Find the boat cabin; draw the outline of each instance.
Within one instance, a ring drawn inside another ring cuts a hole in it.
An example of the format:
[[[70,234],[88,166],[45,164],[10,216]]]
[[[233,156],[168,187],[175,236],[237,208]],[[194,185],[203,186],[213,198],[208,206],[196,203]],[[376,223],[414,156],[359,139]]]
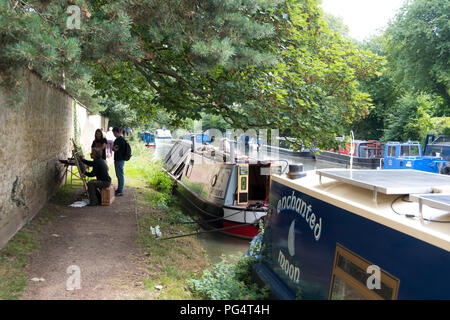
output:
[[[184,135],[182,139],[185,140],[191,141],[194,136],[195,139],[195,143],[203,144],[207,144],[211,143],[211,137],[208,135],[204,133],[189,133],[185,135]]]
[[[144,138],[147,147],[155,147],[155,134],[151,133],[153,132],[145,131],[144,134]]]
[[[437,173],[445,173],[446,169],[446,161],[439,157],[423,156],[420,142],[408,142],[404,143],[394,142],[390,142],[385,145],[385,152],[383,169],[411,169]]]
[[[428,134],[425,141],[424,155],[429,156],[434,156],[443,158],[445,160],[450,160],[450,137],[443,135],[439,135],[436,139],[434,134]]]
[[[267,202],[270,192],[271,173],[282,173],[282,164],[274,161],[259,161],[236,155],[232,159],[229,153],[225,153],[210,145],[201,145],[197,148],[195,143],[182,140],[176,142],[164,160],[164,169],[176,183],[176,192],[184,201],[190,209],[200,213],[204,220],[214,220],[216,228],[236,226],[229,231],[235,235],[250,238],[256,235],[259,231],[256,225],[259,219],[267,214]],[[238,224],[243,224],[247,227],[239,228]]]
[[[292,179],[284,175],[272,177],[269,201],[270,210],[262,238],[261,260],[253,266],[255,277],[269,286],[274,297],[280,299],[328,299],[337,300],[382,299],[450,299],[450,265],[450,176],[414,170],[365,170],[323,169],[309,171],[301,178]]]

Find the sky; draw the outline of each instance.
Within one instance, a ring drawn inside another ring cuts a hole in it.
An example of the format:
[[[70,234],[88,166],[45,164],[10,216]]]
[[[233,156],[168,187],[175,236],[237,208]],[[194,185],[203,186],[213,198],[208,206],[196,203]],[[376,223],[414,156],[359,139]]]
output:
[[[354,38],[360,41],[375,33],[378,29],[386,27],[390,19],[394,17],[397,11],[402,5],[405,0],[322,0],[322,7],[324,11],[331,14],[342,18],[344,23],[349,27],[349,35]]]

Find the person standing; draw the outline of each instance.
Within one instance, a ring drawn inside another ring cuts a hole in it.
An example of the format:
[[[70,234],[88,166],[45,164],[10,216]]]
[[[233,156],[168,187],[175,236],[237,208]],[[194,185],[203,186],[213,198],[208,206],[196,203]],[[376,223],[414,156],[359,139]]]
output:
[[[108,139],[104,138],[103,133],[101,129],[97,129],[95,132],[95,138],[91,146],[93,148],[98,148],[102,150],[102,159],[106,160],[106,154],[107,140]]]
[[[112,131],[116,138],[114,142],[113,148],[114,154],[114,162],[115,170],[118,181],[118,187],[114,194],[117,196],[123,196],[124,182],[125,184],[124,177],[124,168],[126,149],[126,142],[122,134],[122,130],[118,127],[114,127]]]
[[[110,157],[112,157],[113,151],[112,152],[113,143],[115,139],[115,137],[112,131],[113,128],[111,126],[106,134],[107,144],[108,159]]]
[[[92,148],[91,156],[94,161],[89,161],[85,159],[82,159],[82,162],[89,166],[92,166],[92,171],[90,172],[85,171],[84,175],[91,177],[96,177],[96,180],[92,180],[87,183],[88,192],[90,201],[88,205],[91,206],[96,206],[99,204],[99,200],[97,196],[97,188],[101,189],[109,187],[111,183],[111,179],[108,173],[108,166],[106,162],[102,157],[102,150],[99,148]]]

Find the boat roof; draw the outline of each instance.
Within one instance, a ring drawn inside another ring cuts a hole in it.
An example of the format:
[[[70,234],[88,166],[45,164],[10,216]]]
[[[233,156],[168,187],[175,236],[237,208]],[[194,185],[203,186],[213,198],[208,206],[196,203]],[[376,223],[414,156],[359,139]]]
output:
[[[324,169],[316,171],[318,175],[328,177],[374,191],[389,194],[394,194],[431,193],[435,187],[450,186],[450,176],[437,174],[416,170],[407,170],[403,169],[393,170],[357,170],[335,169]]]
[[[326,202],[424,241],[450,251],[450,176],[436,174],[413,170],[365,170],[328,169],[306,171],[306,177],[291,180],[286,175],[272,176],[273,181],[281,183],[296,190]],[[439,193],[442,198],[429,199],[431,195]],[[418,196],[427,200],[420,200],[420,206]],[[439,200],[440,204],[436,204]]]

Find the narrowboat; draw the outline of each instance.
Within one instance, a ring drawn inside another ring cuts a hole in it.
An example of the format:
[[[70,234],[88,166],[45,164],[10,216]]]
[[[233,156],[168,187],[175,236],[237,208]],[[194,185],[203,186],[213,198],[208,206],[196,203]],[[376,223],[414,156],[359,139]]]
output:
[[[155,148],[156,146],[155,140],[155,136],[152,132],[146,131],[144,133],[144,139],[146,143],[146,146],[150,148]]]
[[[424,151],[423,154],[427,156],[433,156],[440,157],[446,160],[450,161],[450,137],[444,135],[440,135],[436,138],[434,134],[428,134],[425,141]]]
[[[435,173],[450,174],[450,162],[445,160],[439,156],[424,156],[422,153],[421,144],[418,142],[407,142],[405,143],[393,142],[386,143],[383,161],[383,169],[412,169]]]
[[[260,149],[266,148],[267,152],[277,152],[282,155],[293,156],[291,157],[311,158],[315,158],[315,153],[309,149],[304,149],[297,151],[292,150],[291,148],[285,147],[284,148],[282,144],[279,145],[281,146],[262,145],[263,148]]]
[[[201,144],[207,144],[211,143],[211,138],[208,134],[204,133],[188,133],[181,138],[184,140],[186,140],[191,141],[193,137],[195,138],[195,142]]]
[[[284,175],[272,177],[269,200],[269,210],[263,235],[261,257],[253,266],[255,280],[268,284],[275,299],[322,299],[345,300],[382,299],[388,300],[401,299],[450,299],[450,176],[414,170],[369,170],[323,169],[305,172],[305,177],[291,179]]]
[[[332,149],[319,152],[315,156],[316,161],[323,161],[337,164],[341,166],[349,166],[352,158],[353,164],[353,168],[371,169],[375,169],[379,168],[383,157],[384,143],[382,142],[371,140],[355,140],[353,143],[353,148],[350,142],[346,143],[344,148],[343,146],[337,150]]]
[[[182,204],[188,211],[197,213],[200,217],[200,224],[207,228],[213,228],[228,235],[249,239],[253,238],[259,231],[258,225],[261,218],[265,217],[268,209],[267,204],[272,173],[280,174],[283,169],[283,164],[273,161],[259,161],[240,156],[230,157],[230,153],[223,152],[211,145],[197,145],[194,141],[178,140],[174,144],[164,159],[163,166],[164,171],[175,181],[174,188],[174,193],[182,199]]]
[[[310,149],[303,148],[296,151],[291,148],[289,141],[295,140],[294,138],[286,137],[277,137],[277,141],[278,145],[271,145],[263,144],[263,139],[250,139],[250,149],[258,151],[263,150],[267,152],[294,157],[307,158],[315,158],[315,152]]]
[[[158,129],[155,131],[155,135],[156,139],[167,139],[171,140],[172,138],[171,131],[164,128],[162,129]]]

